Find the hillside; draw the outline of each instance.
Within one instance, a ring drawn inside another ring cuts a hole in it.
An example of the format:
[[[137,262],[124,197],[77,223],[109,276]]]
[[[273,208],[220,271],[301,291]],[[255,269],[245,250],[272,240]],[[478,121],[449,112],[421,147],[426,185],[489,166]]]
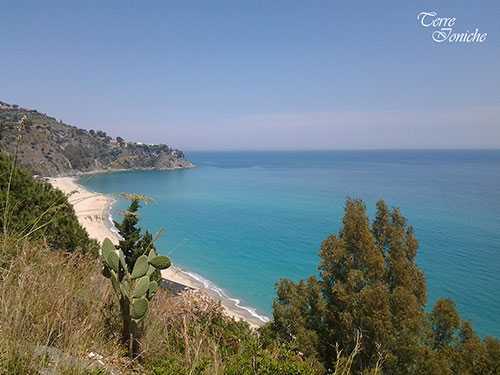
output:
[[[18,135],[18,123],[25,114],[30,121],[26,127],[21,130],[22,139],[20,143],[18,153],[19,163],[35,174],[45,176],[53,176],[70,175],[101,170],[138,169],[163,169],[188,168],[193,166],[191,162],[186,159],[182,151],[171,148],[164,144],[149,145],[126,141],[120,137],[112,138],[102,131],[88,130],[82,129],[66,124],[36,110],[22,108],[16,105],[10,105],[0,101],[0,150],[9,153],[13,153]]]

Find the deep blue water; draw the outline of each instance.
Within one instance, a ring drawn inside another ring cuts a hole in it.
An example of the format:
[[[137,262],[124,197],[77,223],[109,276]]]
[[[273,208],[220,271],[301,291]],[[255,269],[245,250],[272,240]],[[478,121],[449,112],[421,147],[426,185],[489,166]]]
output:
[[[500,187],[500,151],[326,151],[322,152],[192,152],[187,155],[198,167],[190,170],[124,172],[86,177],[80,182],[93,190],[106,193],[133,192],[149,195],[155,201],[140,212],[143,226],[153,231],[165,228],[166,233],[157,243],[161,252],[170,256],[175,263],[212,281],[243,302],[270,316],[275,282],[284,276],[295,280],[317,273],[318,253],[321,241],[339,228],[346,196],[363,198],[373,216],[375,202],[382,197],[392,206],[399,206],[414,228],[421,245],[417,261],[426,273],[430,305],[439,297],[450,297],[455,300],[463,317],[471,321],[480,334],[500,336]],[[116,217],[125,206],[125,202],[119,201],[112,214]]]

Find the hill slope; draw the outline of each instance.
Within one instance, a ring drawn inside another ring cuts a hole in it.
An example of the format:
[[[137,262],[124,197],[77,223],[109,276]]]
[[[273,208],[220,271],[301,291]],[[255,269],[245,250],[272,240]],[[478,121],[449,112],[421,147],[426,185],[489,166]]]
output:
[[[191,162],[186,160],[182,151],[171,148],[165,144],[151,145],[131,142],[127,142],[119,137],[114,139],[102,131],[86,130],[60,122],[54,118],[39,112],[0,102],[0,150],[9,153],[13,153],[18,133],[17,126],[22,116],[27,115],[31,123],[21,131],[22,139],[20,143],[18,155],[19,163],[37,175],[50,176],[72,175],[84,172],[103,170],[134,169],[163,169],[188,168],[193,166]]]

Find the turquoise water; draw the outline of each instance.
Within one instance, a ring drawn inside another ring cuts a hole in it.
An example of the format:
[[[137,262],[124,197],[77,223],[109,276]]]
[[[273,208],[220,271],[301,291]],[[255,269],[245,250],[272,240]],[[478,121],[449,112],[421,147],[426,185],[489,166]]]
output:
[[[270,316],[275,282],[284,276],[296,280],[316,273],[320,243],[325,237],[339,229],[345,198],[349,196],[364,199],[372,216],[375,202],[382,197],[391,205],[400,207],[414,227],[421,244],[417,261],[426,273],[430,304],[440,297],[450,297],[455,300],[463,317],[472,321],[479,333],[500,336],[500,183],[500,151],[338,151],[332,152],[192,152],[187,155],[198,167],[190,170],[121,172],[82,178],[81,183],[95,191],[107,193],[134,192],[151,196],[155,202],[142,210],[142,225],[154,232],[165,227],[166,233],[158,242],[159,251],[170,256],[175,263],[210,280],[246,305],[256,307],[258,312]],[[120,200],[112,211],[115,218],[126,204]]]

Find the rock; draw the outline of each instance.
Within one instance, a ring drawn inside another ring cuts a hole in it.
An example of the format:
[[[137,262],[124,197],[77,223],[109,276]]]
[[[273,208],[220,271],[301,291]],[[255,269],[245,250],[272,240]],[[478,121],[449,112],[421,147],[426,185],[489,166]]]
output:
[[[100,171],[108,171],[128,169],[155,169],[159,170],[185,168],[193,167],[192,163],[186,159],[182,151],[171,148],[164,144],[154,144],[150,145],[134,142],[126,142],[122,137],[110,138],[104,131],[84,130],[64,123],[39,112],[7,104],[0,101],[0,150],[10,154],[14,153],[17,137],[21,135],[18,151],[18,160],[21,165],[28,169],[34,174],[42,176],[63,176]],[[19,131],[19,121],[23,116],[27,116],[29,120],[27,125]]]

